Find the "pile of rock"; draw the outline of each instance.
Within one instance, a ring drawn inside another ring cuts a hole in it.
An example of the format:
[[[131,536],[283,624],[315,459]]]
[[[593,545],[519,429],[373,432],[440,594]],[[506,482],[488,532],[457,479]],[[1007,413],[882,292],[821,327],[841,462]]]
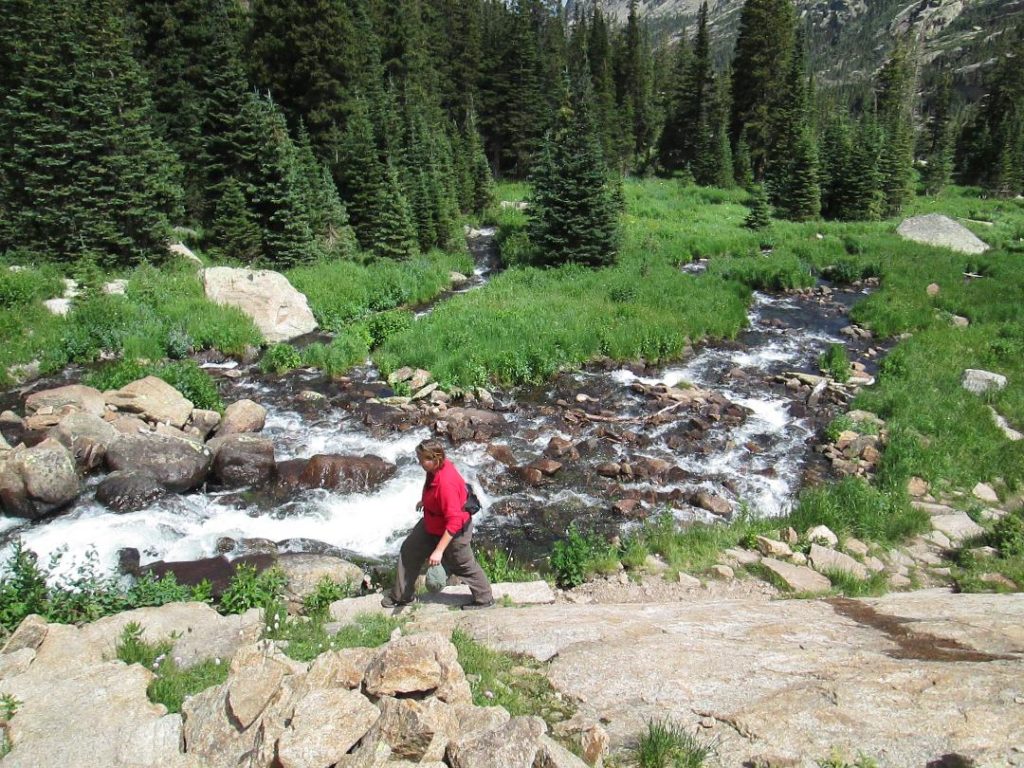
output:
[[[756,536],[756,549],[736,548],[727,549],[724,553],[725,562],[718,564],[727,568],[759,564],[792,591],[813,594],[827,592],[833,585],[827,574],[840,572],[861,580],[867,580],[872,574],[887,570],[886,562],[874,555],[867,544],[853,537],[845,538],[840,549],[839,537],[826,526],[820,525],[808,529],[802,537],[792,528],[784,529],[776,537]],[[733,575],[719,570],[719,575]]]
[[[118,513],[139,510],[168,492],[189,492],[210,481],[229,488],[270,482],[279,476],[273,441],[258,434],[264,428],[266,409],[247,398],[230,404],[223,413],[196,408],[178,390],[157,377],[149,376],[105,393],[88,386],[72,385],[33,393],[25,399],[25,419],[10,411],[0,414],[0,502],[6,515],[34,519],[51,514],[73,502],[82,491],[82,476],[98,469],[111,472],[96,486],[96,500]],[[288,462],[283,476],[292,487],[350,487],[359,491],[375,486],[392,474],[395,466],[376,457],[319,456],[300,462]]]
[[[422,764],[455,768],[521,767],[526,768],[583,768],[587,764],[546,735],[547,725],[538,717],[512,717],[503,707],[475,707],[467,678],[457,659],[456,646],[436,632],[395,636],[385,646],[324,652],[309,664],[290,660],[273,641],[254,641],[251,617],[208,617],[213,609],[193,603],[125,613],[82,628],[48,625],[37,617],[28,617],[0,654],[0,691],[15,696],[21,705],[8,727],[12,749],[3,764],[17,766],[89,763],[127,768],[155,767],[216,768],[241,765],[292,768],[378,768]],[[146,688],[155,675],[141,667],[103,659],[127,621],[150,622],[145,636],[152,640],[173,627],[189,626],[171,651],[185,667],[200,661],[182,644],[194,632],[230,666],[226,681],[186,700],[179,716],[147,701]],[[229,648],[221,640],[239,635],[250,638]],[[77,710],[79,703],[104,715],[98,718]]]
[[[833,469],[841,476],[853,476],[868,477],[873,476],[885,446],[888,442],[888,432],[886,422],[873,413],[861,410],[849,411],[846,415],[852,422],[855,428],[842,431],[833,441],[817,446],[817,450],[830,460]]]

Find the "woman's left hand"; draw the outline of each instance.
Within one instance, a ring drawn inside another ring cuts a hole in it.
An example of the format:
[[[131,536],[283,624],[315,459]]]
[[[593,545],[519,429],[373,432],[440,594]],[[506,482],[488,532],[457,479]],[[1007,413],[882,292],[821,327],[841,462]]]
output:
[[[437,566],[441,564],[443,553],[439,551],[435,550],[431,554],[428,561],[430,566]]]

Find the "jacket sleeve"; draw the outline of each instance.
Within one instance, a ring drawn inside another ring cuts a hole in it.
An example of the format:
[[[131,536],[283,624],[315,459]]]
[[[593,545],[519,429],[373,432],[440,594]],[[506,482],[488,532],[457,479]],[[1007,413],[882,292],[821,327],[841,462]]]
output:
[[[467,516],[463,508],[465,501],[465,485],[458,473],[453,473],[445,478],[438,489],[439,500],[445,523],[445,529],[453,535],[457,534],[462,528],[465,523]]]

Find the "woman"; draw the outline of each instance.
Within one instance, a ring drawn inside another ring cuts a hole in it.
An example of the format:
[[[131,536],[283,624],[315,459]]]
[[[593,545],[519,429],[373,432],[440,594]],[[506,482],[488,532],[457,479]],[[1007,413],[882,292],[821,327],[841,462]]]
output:
[[[473,601],[462,606],[463,611],[494,606],[490,582],[474,558],[471,548],[472,518],[464,509],[468,493],[465,482],[452,463],[446,459],[444,448],[439,442],[429,440],[420,443],[416,449],[417,458],[426,475],[422,497],[416,508],[423,510],[423,517],[414,527],[401,546],[395,583],[391,593],[382,598],[382,607],[389,608],[407,605],[415,601],[414,591],[416,580],[425,561],[432,566],[443,564],[447,572],[458,576],[470,587]]]

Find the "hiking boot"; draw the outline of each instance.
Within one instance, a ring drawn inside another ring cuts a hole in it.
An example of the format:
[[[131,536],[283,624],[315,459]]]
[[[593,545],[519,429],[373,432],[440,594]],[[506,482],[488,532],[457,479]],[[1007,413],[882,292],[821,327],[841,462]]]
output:
[[[385,595],[381,601],[381,606],[385,608],[400,608],[416,603],[416,598],[414,597],[407,601],[402,601],[396,600],[392,595]]]
[[[461,605],[461,610],[479,610],[494,607],[495,603],[494,599],[491,599],[485,602],[472,602]]]

